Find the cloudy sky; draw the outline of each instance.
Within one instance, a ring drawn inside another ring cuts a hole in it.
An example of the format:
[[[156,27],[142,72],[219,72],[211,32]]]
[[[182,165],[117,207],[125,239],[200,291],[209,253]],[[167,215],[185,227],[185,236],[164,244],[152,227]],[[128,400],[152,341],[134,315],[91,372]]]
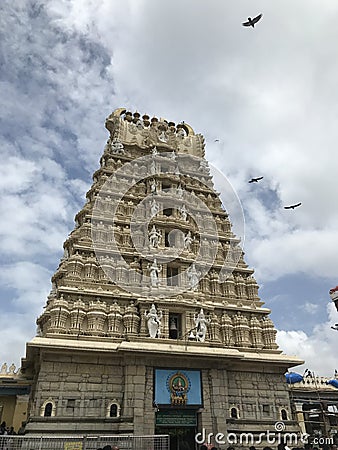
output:
[[[50,289],[50,279],[62,255],[62,244],[74,225],[74,216],[82,206],[108,135],[104,127],[105,118],[116,108],[121,106],[178,122],[183,120],[205,136],[207,157],[229,180],[241,200],[246,220],[245,249],[247,263],[255,269],[261,297],[272,310],[272,318],[278,330],[278,341],[284,352],[305,358],[307,367],[319,374],[330,376],[338,365],[336,350],[338,334],[329,327],[338,321],[338,315],[330,301],[328,290],[338,284],[338,209],[337,205],[338,77],[338,6],[336,1],[247,0],[170,0],[101,0],[1,0],[0,57],[1,210],[4,218],[0,223],[1,249],[1,336],[0,365],[4,361],[18,365],[25,351],[25,343],[35,335],[35,319],[41,313]],[[264,16],[255,29],[241,27],[242,20],[262,12]],[[282,206],[302,201],[302,207],[287,212]],[[265,176],[259,184],[247,184],[251,176]]]

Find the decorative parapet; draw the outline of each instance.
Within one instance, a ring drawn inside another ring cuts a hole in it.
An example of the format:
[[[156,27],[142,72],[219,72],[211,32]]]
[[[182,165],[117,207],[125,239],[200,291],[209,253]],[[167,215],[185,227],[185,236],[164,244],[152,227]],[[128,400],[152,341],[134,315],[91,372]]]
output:
[[[333,391],[337,392],[337,388],[330,384],[327,383],[332,380],[332,377],[314,376],[305,376],[302,381],[295,383],[292,384],[292,389],[301,390],[320,390]],[[338,379],[337,374],[334,378]]]
[[[5,361],[1,366],[0,374],[0,378],[15,378],[19,377],[21,373],[20,368],[16,371],[16,367],[13,362],[8,368],[8,365]]]
[[[138,112],[132,113],[123,108],[118,108],[106,119],[105,127],[110,131],[110,138],[107,143],[105,151],[115,153],[124,154],[124,145],[135,145],[142,149],[148,149],[149,151],[156,146],[160,147],[167,151],[175,151],[180,153],[184,153],[200,157],[204,157],[204,137],[200,134],[196,135],[190,125],[183,122],[177,125],[162,118],[159,119],[155,117],[151,119],[146,114],[141,117]]]

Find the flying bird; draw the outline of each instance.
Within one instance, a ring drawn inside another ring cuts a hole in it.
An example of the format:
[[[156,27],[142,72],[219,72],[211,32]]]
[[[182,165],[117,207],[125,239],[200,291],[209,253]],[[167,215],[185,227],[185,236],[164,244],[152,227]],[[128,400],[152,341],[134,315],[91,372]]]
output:
[[[284,207],[284,209],[295,209],[295,208],[300,206],[302,204],[301,202],[293,205],[287,206]]]
[[[332,329],[336,331],[338,331],[338,323],[333,326],[331,326],[331,330]],[[335,372],[336,374],[336,369]]]
[[[219,139],[215,139],[214,142],[219,142]]]
[[[242,25],[246,27],[248,27],[250,26],[254,28],[255,24],[261,19],[263,14],[259,14],[259,15],[252,19],[251,17],[248,17],[247,22],[243,22]]]
[[[249,180],[248,183],[250,183],[257,182],[264,178],[263,176],[261,177],[251,178],[250,182]]]

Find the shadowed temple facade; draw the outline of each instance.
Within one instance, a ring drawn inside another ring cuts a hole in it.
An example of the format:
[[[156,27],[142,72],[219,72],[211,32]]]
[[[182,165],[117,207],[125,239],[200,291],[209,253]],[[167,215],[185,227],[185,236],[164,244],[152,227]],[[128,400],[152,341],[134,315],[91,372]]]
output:
[[[75,218],[76,226],[64,243],[64,255],[52,279],[52,288],[42,315],[37,319],[38,334],[27,346],[27,353],[21,370],[32,382],[26,431],[30,433],[95,434],[170,434],[173,449],[195,448],[194,440],[196,432],[216,434],[275,431],[274,424],[282,419],[290,432],[298,430],[292,415],[287,387],[283,375],[288,368],[301,363],[298,359],[284,355],[275,343],[276,330],[258,294],[258,287],[251,268],[245,263],[239,239],[234,235],[227,208],[215,190],[209,165],[204,156],[204,138],[185,123],[178,124],[121,109],[115,110],[106,120],[106,127],[110,134],[84,206]]]

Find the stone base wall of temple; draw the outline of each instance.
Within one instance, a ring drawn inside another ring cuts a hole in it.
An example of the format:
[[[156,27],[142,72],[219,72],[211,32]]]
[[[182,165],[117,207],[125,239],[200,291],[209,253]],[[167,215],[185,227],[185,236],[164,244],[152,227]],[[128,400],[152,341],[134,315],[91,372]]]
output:
[[[155,434],[156,413],[160,409],[154,402],[154,368],[186,371],[193,370],[201,370],[202,405],[194,410],[197,418],[196,432],[203,430],[212,434],[231,432],[237,433],[275,431],[274,424],[281,420],[281,411],[285,410],[289,432],[298,429],[292,421],[288,390],[282,375],[284,369],[276,365],[258,364],[222,360],[170,355],[160,356],[133,353],[73,352],[41,350],[40,363],[33,392],[37,393],[31,401],[28,424],[26,429],[28,433],[93,434],[97,435],[104,434],[128,433],[138,435]],[[177,406],[170,409],[181,410],[186,408]]]

